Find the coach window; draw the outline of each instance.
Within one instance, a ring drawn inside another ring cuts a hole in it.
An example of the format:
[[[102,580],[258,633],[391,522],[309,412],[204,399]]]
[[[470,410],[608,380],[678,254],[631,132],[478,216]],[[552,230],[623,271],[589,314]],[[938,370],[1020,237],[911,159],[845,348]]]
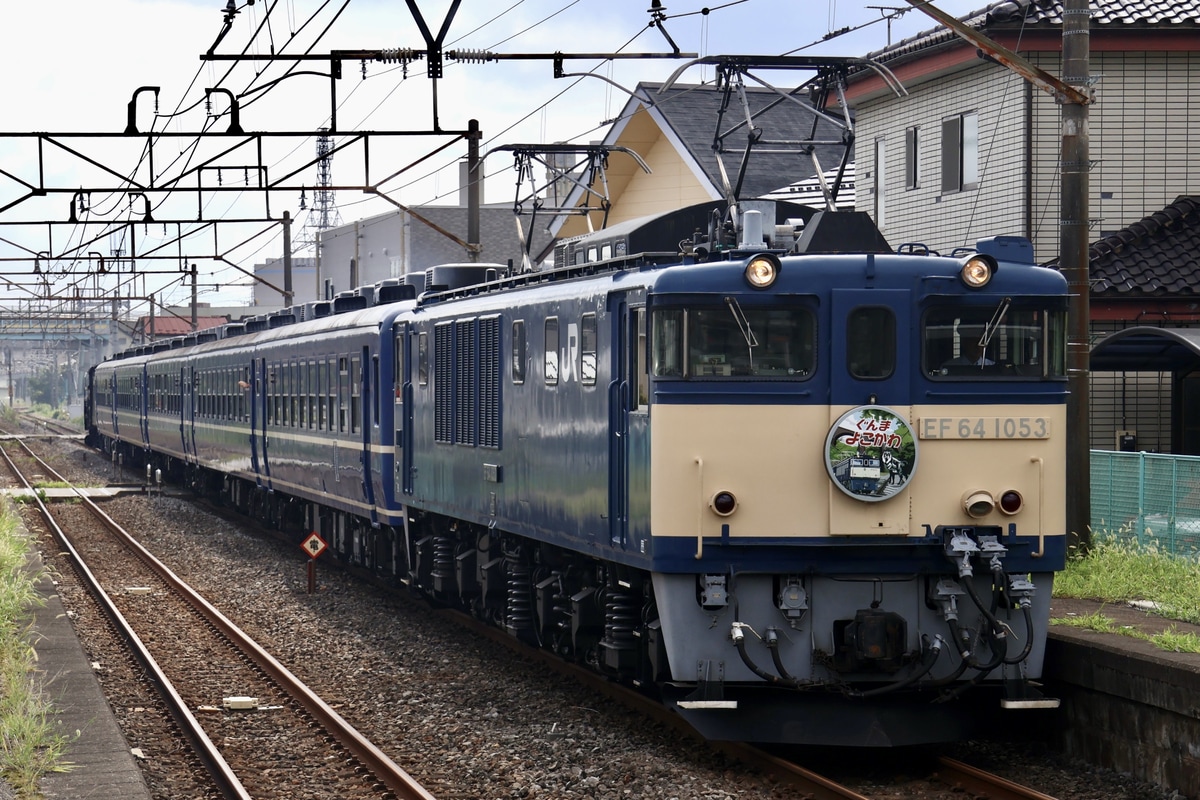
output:
[[[318,380],[317,386],[313,388],[316,393],[315,401],[317,405],[318,430],[327,430],[327,409],[326,394],[330,379],[326,362],[323,360],[319,360],[316,365]]]
[[[296,427],[296,403],[297,377],[294,360],[284,364],[285,381],[284,386],[284,424],[288,427]]]
[[[380,358],[378,354],[372,355],[372,372],[371,383],[372,415],[372,424],[378,427],[380,419],[380,399],[381,391]]]
[[[852,310],[847,319],[847,369],[853,377],[866,380],[878,380],[890,377],[895,370],[896,350],[896,322],[894,312],[888,307],[862,307]]]
[[[349,386],[350,390],[350,432],[355,433],[359,432],[362,426],[361,411],[361,361],[359,357],[353,357],[350,362]]]
[[[278,425],[280,421],[280,387],[278,375],[280,368],[276,362],[266,368],[266,422],[270,425]]]
[[[304,369],[308,376],[306,380],[308,388],[307,396],[304,401],[308,404],[308,428],[312,429],[317,427],[317,387],[321,385],[317,381],[317,364],[309,360],[305,365]]]
[[[293,428],[303,424],[302,409],[302,381],[301,364],[297,361],[293,360],[290,364],[289,370],[291,378],[289,397],[289,403],[291,410],[290,424]]]
[[[292,392],[290,368],[288,362],[281,362],[279,370],[279,393],[280,411],[278,421],[282,427],[287,427],[291,425],[291,418],[289,409],[290,403],[290,399]]]
[[[545,325],[544,371],[545,382],[548,385],[557,385],[559,378],[559,322],[556,317],[546,318]]]
[[[305,362],[299,361],[295,366],[297,380],[295,388],[296,400],[298,411],[296,418],[298,427],[303,428],[307,426],[308,412],[308,401],[307,397],[308,375]]]
[[[338,375],[338,392],[337,429],[339,433],[345,433],[347,429],[347,410],[349,394],[349,366],[346,357],[339,357],[337,365]]]
[[[242,377],[239,383],[239,412],[240,418],[244,421],[249,421],[249,415],[247,398],[252,385],[250,371],[248,367],[242,367]],[[178,385],[178,378],[176,382]]]
[[[582,383],[586,385],[595,385],[597,378],[597,319],[594,313],[583,314],[581,321],[580,350],[580,378]]]
[[[517,320],[512,323],[512,348],[511,379],[514,384],[523,384],[525,379],[526,349],[526,343],[525,324],[523,320]]]
[[[289,404],[291,409],[290,426],[296,427],[302,424],[302,416],[301,412],[302,406],[301,398],[302,394],[302,376],[299,362],[293,360],[289,365],[290,379]]]
[[[331,356],[327,360],[326,368],[328,378],[326,398],[327,414],[327,431],[336,432],[337,414],[336,410],[338,393],[338,375],[336,358]]]

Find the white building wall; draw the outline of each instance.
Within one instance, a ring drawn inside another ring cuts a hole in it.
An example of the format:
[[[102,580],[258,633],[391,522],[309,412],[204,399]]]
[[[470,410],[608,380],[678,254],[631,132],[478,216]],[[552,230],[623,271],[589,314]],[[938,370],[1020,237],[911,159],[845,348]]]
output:
[[[870,170],[875,139],[886,136],[888,157],[886,234],[891,242],[921,241],[940,251],[971,245],[980,237],[999,234],[1029,235],[1035,243],[1035,257],[1040,263],[1057,258],[1059,251],[1061,107],[1048,92],[1034,88],[1003,67],[981,61],[977,66],[909,89],[912,95],[901,99],[888,97],[866,102],[857,107],[857,149],[860,173]],[[1098,78],[1096,100],[1089,108],[1089,142],[1092,167],[1089,180],[1091,239],[1099,239],[1162,209],[1183,194],[1200,194],[1200,138],[1189,134],[1200,127],[1200,52],[1091,52],[1091,72]],[[940,188],[940,126],[942,118],[969,111],[979,112],[979,189],[943,195]],[[904,189],[904,129],[911,125],[921,126],[921,188]],[[859,210],[873,211],[872,175],[860,174]],[[1037,53],[1030,60],[1052,75],[1062,71],[1058,53]],[[1029,104],[1033,135],[1027,141],[1024,135],[1025,104]]]
[[[1026,85],[1014,74],[981,61],[979,65],[919,86],[909,86],[910,95],[904,98],[886,97],[866,102],[856,107],[857,209],[875,214],[874,143],[881,137],[886,140],[885,235],[892,246],[915,241],[945,254],[959,247],[973,247],[978,239],[994,235],[1026,235],[1023,202],[1027,185],[1025,121]],[[979,126],[978,160],[980,179],[976,188],[944,193],[941,187],[941,140],[943,119],[970,112],[978,113]],[[905,188],[905,129],[914,125],[919,127],[919,188]]]
[[[1091,73],[1098,77],[1096,101],[1089,106],[1089,142],[1092,167],[1089,183],[1091,228],[1090,239],[1097,240],[1164,208],[1182,194],[1200,194],[1200,140],[1193,133],[1200,125],[1200,53],[1162,52],[1091,52],[1090,57]],[[1035,128],[1033,226],[1035,249],[1040,260],[1055,256],[1058,250],[1059,190],[1059,162],[1062,133],[1060,107],[1045,92],[1037,92],[1032,110]],[[1039,54],[1033,61],[1053,75],[1061,71],[1058,54]]]

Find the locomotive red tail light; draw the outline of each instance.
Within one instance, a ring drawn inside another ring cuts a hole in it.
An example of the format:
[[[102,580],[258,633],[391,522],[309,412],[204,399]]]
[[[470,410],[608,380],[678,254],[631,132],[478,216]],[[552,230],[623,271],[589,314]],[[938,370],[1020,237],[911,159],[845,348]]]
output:
[[[974,518],[981,518],[986,516],[992,512],[996,504],[990,492],[980,490],[967,492],[964,496],[963,501],[963,508],[968,515]]]
[[[752,287],[762,289],[770,287],[778,276],[781,264],[777,258],[770,254],[763,254],[754,257],[748,262],[744,273],[747,281]]]
[[[713,496],[710,502],[710,506],[717,515],[724,516],[729,516],[737,509],[737,502],[736,498],[731,492],[725,491],[720,491]]]
[[[1020,511],[1023,506],[1023,497],[1017,490],[1008,490],[1001,495],[999,502],[1000,509],[1004,514],[1013,515]]]

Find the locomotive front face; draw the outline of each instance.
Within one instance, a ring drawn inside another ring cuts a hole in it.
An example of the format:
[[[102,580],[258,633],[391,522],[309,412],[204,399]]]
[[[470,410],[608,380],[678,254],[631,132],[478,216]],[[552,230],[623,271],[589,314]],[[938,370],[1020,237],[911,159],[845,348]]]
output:
[[[1064,564],[1064,316],[1061,297],[1005,295],[1013,286],[965,287],[946,258],[836,257],[817,265],[812,258],[783,258],[771,288],[741,288],[734,279],[722,291],[698,292],[715,268],[690,283],[691,292],[655,294],[651,314],[651,526],[656,557],[655,591],[675,680],[698,681],[697,673],[719,663],[725,682],[792,686],[831,685],[852,693],[865,686],[910,689],[919,683],[1039,675],[1053,571]],[[844,290],[853,271],[877,276]],[[740,264],[728,264],[729,274],[741,276]],[[731,637],[740,658],[730,658]]]

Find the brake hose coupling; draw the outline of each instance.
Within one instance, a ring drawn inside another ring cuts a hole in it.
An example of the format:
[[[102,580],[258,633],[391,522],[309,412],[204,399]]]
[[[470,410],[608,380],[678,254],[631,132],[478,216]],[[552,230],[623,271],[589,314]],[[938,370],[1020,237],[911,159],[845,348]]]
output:
[[[1036,586],[1024,576],[1011,576],[1008,592],[1017,608],[1026,608],[1032,606],[1032,599],[1036,592]]]
[[[958,566],[959,577],[970,577],[974,574],[970,561],[972,557],[980,552],[979,545],[969,536],[964,533],[955,533],[946,545],[946,556]]]
[[[772,627],[768,627],[766,631],[764,641],[768,648],[773,648],[778,646],[779,637],[777,628]]]

